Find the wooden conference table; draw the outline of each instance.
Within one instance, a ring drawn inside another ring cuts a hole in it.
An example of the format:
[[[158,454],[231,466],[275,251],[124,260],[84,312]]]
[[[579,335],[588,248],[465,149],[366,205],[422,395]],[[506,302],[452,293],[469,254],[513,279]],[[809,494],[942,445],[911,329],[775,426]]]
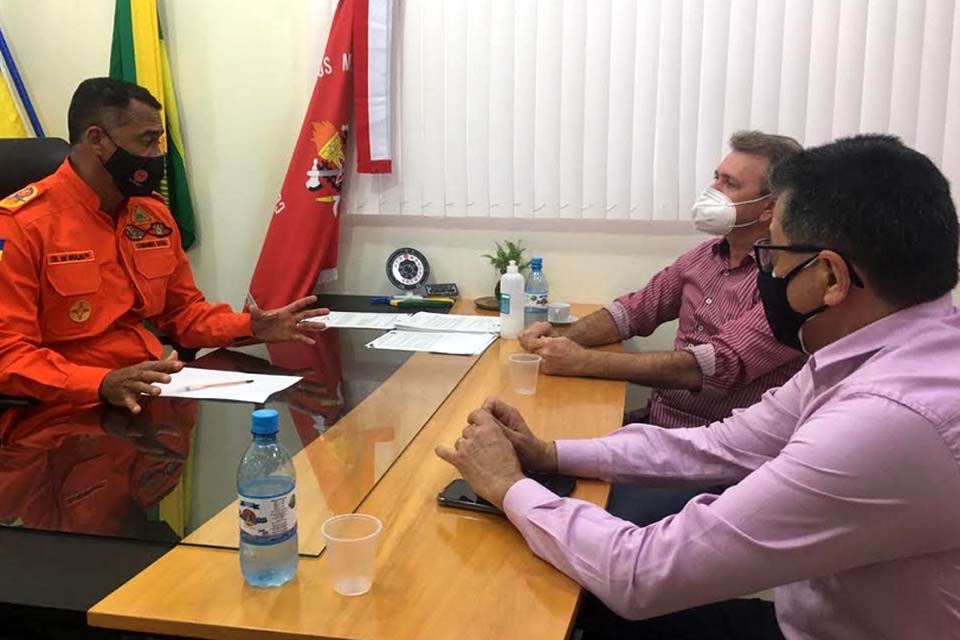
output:
[[[497,341],[481,357],[465,358],[416,353],[323,436],[309,443],[297,455],[301,556],[297,578],[283,588],[262,590],[244,585],[235,549],[236,537],[236,507],[228,505],[164,555],[88,610],[88,624],[100,627],[204,638],[413,638],[450,639],[565,638],[571,629],[581,591],[577,584],[535,556],[507,519],[437,506],[435,496],[458,473],[432,453],[436,443],[452,443],[460,433],[468,413],[493,394],[519,407],[533,430],[545,439],[599,436],[620,426],[626,385],[616,382],[541,376],[536,396],[518,396],[509,389],[506,357],[520,349],[517,341]],[[383,522],[372,591],[360,597],[343,597],[331,589],[319,525],[328,515],[351,511],[373,514]],[[575,497],[603,505],[609,488],[603,482],[579,480]],[[386,454],[375,446],[362,446],[387,424],[396,428]],[[340,433],[339,459],[351,462],[337,467],[320,455],[334,433]],[[452,312],[474,313],[473,304],[464,300]],[[572,312],[582,316],[596,307],[575,304]]]

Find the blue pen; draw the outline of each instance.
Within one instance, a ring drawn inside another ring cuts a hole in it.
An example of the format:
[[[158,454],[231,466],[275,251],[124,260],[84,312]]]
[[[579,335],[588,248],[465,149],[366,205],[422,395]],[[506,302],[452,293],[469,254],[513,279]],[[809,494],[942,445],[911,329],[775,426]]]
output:
[[[370,299],[370,304],[390,304],[392,298],[388,297],[374,297]]]

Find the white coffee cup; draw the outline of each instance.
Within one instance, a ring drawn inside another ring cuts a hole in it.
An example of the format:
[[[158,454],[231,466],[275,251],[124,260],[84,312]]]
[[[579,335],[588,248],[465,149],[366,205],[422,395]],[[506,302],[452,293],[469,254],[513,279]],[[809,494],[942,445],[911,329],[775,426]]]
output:
[[[548,320],[551,322],[565,322],[569,319],[570,311],[570,304],[557,302],[548,304]]]

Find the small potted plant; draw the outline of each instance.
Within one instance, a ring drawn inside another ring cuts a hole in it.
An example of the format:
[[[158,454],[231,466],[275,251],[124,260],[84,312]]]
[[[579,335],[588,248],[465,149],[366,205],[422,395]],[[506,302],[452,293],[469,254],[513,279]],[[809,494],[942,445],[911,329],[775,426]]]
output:
[[[523,260],[523,255],[525,250],[520,240],[514,241],[505,240],[502,245],[499,241],[495,243],[497,250],[494,255],[488,254],[484,254],[482,257],[488,258],[491,264],[497,272],[497,279],[494,294],[498,301],[500,297],[500,276],[506,272],[509,265],[510,261],[515,261],[520,272],[523,273],[529,268],[529,261]]]

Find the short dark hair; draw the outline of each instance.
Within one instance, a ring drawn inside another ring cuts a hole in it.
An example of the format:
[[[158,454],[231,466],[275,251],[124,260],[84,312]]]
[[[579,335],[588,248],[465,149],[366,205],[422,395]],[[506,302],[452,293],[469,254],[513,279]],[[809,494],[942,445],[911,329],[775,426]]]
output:
[[[161,104],[147,89],[133,83],[106,77],[87,79],[81,82],[72,97],[68,111],[68,125],[70,144],[75,145],[81,142],[83,134],[89,126],[97,124],[117,126],[123,124],[123,114],[132,101],[138,101],[158,110],[162,108]]]
[[[785,194],[782,227],[792,243],[822,246],[837,251],[865,275],[880,298],[899,308],[930,301],[950,292],[958,283],[958,220],[947,179],[929,158],[903,144],[897,137],[886,135],[859,135],[803,151],[777,166],[772,176],[773,193]]]
[[[741,130],[733,133],[729,141],[731,149],[735,151],[761,156],[768,160],[768,166],[762,187],[764,195],[770,191],[770,176],[773,170],[780,162],[802,150],[802,145],[792,137],[776,134],[769,134],[755,130]]]

